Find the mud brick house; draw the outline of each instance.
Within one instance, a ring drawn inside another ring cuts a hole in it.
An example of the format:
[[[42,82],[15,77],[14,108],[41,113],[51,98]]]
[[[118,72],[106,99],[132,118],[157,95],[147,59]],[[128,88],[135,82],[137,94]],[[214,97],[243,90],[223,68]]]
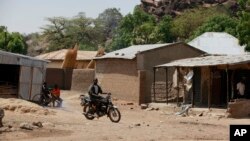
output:
[[[213,107],[228,108],[233,117],[250,116],[250,110],[248,106],[250,105],[250,58],[250,54],[240,54],[236,55],[214,55],[199,57],[176,60],[169,63],[164,64],[156,66],[155,68],[162,69],[176,68],[179,70],[184,69],[193,71],[192,81],[192,85],[193,89],[191,93],[186,92],[184,97],[191,97],[185,101],[175,101],[178,103],[179,102],[187,104],[191,104],[196,107],[203,107],[205,106],[209,108]],[[235,99],[237,90],[236,86],[242,77],[246,78],[245,79],[245,95],[243,99]],[[178,74],[181,75],[180,70]],[[168,94],[166,90],[166,97]]]
[[[153,82],[153,66],[169,62],[174,60],[199,56],[204,53],[204,52],[189,45],[180,42],[180,43],[161,44],[143,45],[135,45],[122,49],[109,53],[101,57],[95,58],[96,64],[96,76],[99,80],[104,92],[111,92],[114,97],[125,100],[128,100],[140,103],[151,102],[151,90]],[[156,76],[161,80],[165,80],[165,75],[164,71],[159,71],[160,75]],[[172,77],[174,70],[169,70],[169,77]]]
[[[43,81],[44,81],[46,70],[46,68],[48,61],[43,60],[19,54],[12,53],[3,51],[0,51],[0,96],[1,98],[12,97],[21,98],[26,100],[30,100],[31,99],[33,95],[40,93]]]
[[[53,87],[55,83],[56,84],[62,89],[66,90],[70,90],[72,86],[72,79],[73,71],[77,69],[79,69],[78,72],[81,71],[85,72],[85,70],[90,62],[92,61],[97,54],[97,51],[87,51],[77,50],[77,54],[75,67],[73,68],[62,68],[62,65],[66,55],[68,49],[62,49],[60,50],[51,52],[43,54],[36,56],[36,58],[42,59],[50,61],[47,68],[46,73],[46,81],[49,87]]]
[[[61,68],[64,58],[65,60],[65,55],[68,50],[66,49],[62,49],[60,50],[51,52],[43,54],[36,56],[36,58],[47,60],[51,61],[50,62],[48,65],[48,68]],[[77,59],[75,69],[82,69],[87,67],[87,66],[94,57],[96,56],[97,52],[98,51],[84,51],[78,50],[77,53]]]

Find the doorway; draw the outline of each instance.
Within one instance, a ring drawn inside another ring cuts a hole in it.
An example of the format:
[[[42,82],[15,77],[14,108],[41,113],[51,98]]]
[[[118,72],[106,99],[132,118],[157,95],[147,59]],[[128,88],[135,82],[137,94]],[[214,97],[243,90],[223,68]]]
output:
[[[212,87],[211,102],[212,107],[225,107],[227,104],[227,75],[225,70],[215,70],[213,73]],[[230,84],[229,85],[230,87]]]
[[[3,98],[17,97],[18,93],[19,76],[20,70],[20,66],[16,65],[12,65],[0,64],[0,97]]]
[[[245,86],[245,96],[243,96],[247,99],[250,99],[250,70],[236,70],[234,74],[234,81],[233,79],[234,86],[233,84],[234,88],[234,96],[236,95],[237,91],[236,86],[237,84],[241,79],[243,77],[245,78],[244,82]]]

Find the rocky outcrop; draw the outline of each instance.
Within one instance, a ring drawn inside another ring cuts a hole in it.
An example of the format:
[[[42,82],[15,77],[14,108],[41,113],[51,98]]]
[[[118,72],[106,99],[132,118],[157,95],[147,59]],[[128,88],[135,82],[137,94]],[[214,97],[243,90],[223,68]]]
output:
[[[189,9],[191,9],[200,6],[207,7],[214,6],[219,4],[223,4],[230,8],[231,10],[235,10],[236,7],[237,9],[237,4],[236,0],[141,0],[141,5],[142,9],[148,13],[152,14],[156,16],[161,17],[167,14],[174,16],[181,14],[184,10]]]

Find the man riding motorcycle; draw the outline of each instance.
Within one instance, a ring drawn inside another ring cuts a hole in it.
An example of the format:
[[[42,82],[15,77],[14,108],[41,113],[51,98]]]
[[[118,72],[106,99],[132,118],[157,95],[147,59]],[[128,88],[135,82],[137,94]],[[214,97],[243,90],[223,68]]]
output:
[[[89,91],[88,92],[91,100],[94,104],[96,108],[97,117],[98,117],[100,113],[99,111],[102,99],[103,99],[105,98],[101,96],[98,94],[103,94],[101,87],[98,85],[98,80],[96,77],[93,81],[93,84],[89,87]]]

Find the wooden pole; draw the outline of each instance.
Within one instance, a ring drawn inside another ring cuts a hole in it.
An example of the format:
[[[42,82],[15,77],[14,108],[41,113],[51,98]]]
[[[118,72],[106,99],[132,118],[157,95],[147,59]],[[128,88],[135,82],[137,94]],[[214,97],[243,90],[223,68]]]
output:
[[[229,77],[228,70],[228,66],[227,65],[226,70],[227,84],[227,106],[228,108],[229,98]]]
[[[231,80],[231,99],[234,99],[234,78],[235,70],[232,71]]]
[[[179,106],[179,67],[177,67],[177,106]]]
[[[214,68],[210,67],[210,90],[208,94],[208,108],[212,107],[211,106],[211,95],[213,91],[213,69]]]
[[[192,83],[192,89],[193,87],[192,98],[191,96],[192,100],[192,107],[194,107],[195,91],[195,82],[196,84],[195,79],[196,75],[195,72],[195,68],[193,68],[194,76],[193,74]]]
[[[155,86],[155,78],[156,80],[155,75],[156,75],[155,72],[156,68],[153,68],[154,73],[153,78],[153,87],[154,99],[154,103],[156,101],[156,97]]]
[[[166,102],[168,105],[168,68],[165,68],[166,76]]]

